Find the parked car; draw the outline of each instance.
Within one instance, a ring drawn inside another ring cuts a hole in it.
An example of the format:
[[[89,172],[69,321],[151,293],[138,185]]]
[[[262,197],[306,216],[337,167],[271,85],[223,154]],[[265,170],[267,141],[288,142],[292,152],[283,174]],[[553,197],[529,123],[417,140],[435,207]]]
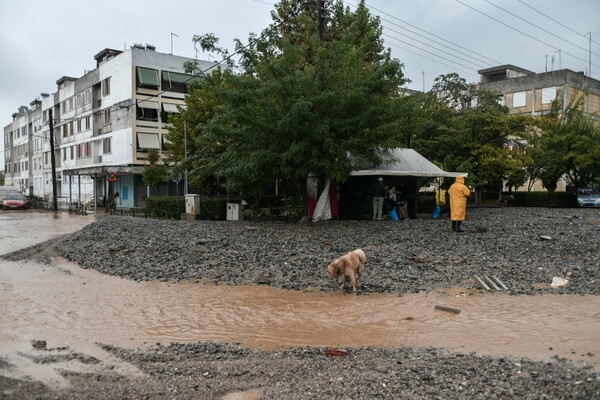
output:
[[[22,194],[9,194],[4,200],[2,206],[3,210],[12,209],[23,209],[28,208],[28,200],[26,196]]]
[[[600,207],[600,193],[597,189],[593,188],[586,187],[584,188],[579,188],[577,195],[577,202],[580,207]]]
[[[1,206],[8,195],[17,194],[19,194],[18,190],[15,187],[11,186],[0,186],[0,206]]]

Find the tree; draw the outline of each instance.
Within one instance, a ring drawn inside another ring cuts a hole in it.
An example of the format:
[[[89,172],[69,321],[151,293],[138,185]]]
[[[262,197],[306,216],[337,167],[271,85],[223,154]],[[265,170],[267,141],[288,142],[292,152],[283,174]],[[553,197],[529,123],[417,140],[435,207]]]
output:
[[[211,81],[211,94],[215,103],[212,115],[197,127],[197,149],[210,143],[218,143],[218,151],[212,151],[211,157],[200,157],[196,154],[191,157],[207,163],[193,163],[194,174],[199,177],[213,174],[224,179],[225,186],[236,191],[260,195],[278,179],[289,183],[291,192],[299,194],[304,191],[307,177],[312,173],[321,180],[330,179],[342,182],[347,179],[356,159],[378,162],[378,150],[391,145],[388,138],[397,134],[397,125],[394,120],[393,103],[404,80],[400,62],[391,59],[389,50],[384,49],[381,37],[382,29],[379,19],[370,15],[362,1],[353,13],[339,1],[320,13],[315,2],[284,0],[277,4],[272,14],[274,23],[258,37],[251,37],[249,47],[243,47],[238,41],[236,50],[241,54],[240,74],[231,69],[223,71],[220,82]],[[320,15],[324,15],[325,30],[319,30]],[[197,96],[201,92],[194,92],[189,97]]]
[[[539,119],[539,126],[542,132],[536,143],[541,149],[537,162],[542,165],[542,169],[547,172],[545,185],[556,188],[556,182],[561,175],[565,174],[569,182],[573,184],[576,188],[588,185],[600,176],[600,124],[595,120],[584,114],[583,109],[586,93],[571,99],[569,104],[565,107],[560,96],[553,102],[550,112]],[[551,179],[555,179],[552,185]]]
[[[181,110],[180,114],[174,114],[170,121],[173,125],[169,129],[167,139],[169,143],[167,150],[167,158],[176,163],[175,169],[181,172],[188,170],[188,182],[192,185],[203,188],[207,194],[214,193],[219,191],[219,183],[217,178],[218,172],[215,161],[222,153],[229,143],[213,135],[208,131],[207,126],[213,117],[216,109],[222,103],[215,94],[215,88],[223,84],[223,74],[221,70],[217,70],[190,86],[189,93],[186,97],[186,108]],[[192,69],[187,71],[193,73],[199,71]]]
[[[169,178],[169,171],[166,165],[160,162],[160,155],[157,150],[151,149],[148,153],[148,160],[150,164],[144,166],[142,173],[142,179],[145,184],[151,187],[154,195],[157,195],[158,186],[162,183],[168,182]]]

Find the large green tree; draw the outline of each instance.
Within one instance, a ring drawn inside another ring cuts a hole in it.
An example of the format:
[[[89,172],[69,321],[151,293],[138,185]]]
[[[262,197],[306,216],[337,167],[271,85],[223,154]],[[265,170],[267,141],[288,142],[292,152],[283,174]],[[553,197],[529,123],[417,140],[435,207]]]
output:
[[[436,77],[430,97],[422,96],[421,109],[416,111],[417,116],[424,114],[429,117],[421,123],[421,127],[414,130],[417,136],[413,140],[415,149],[430,159],[441,164],[448,171],[469,172],[468,184],[474,187],[477,204],[482,200],[480,196],[484,188],[492,186],[498,191],[503,180],[508,182],[509,187],[520,186],[525,180],[524,168],[530,160],[523,148],[524,139],[530,132],[530,118],[509,116],[508,109],[499,102],[500,94],[480,89],[477,85],[468,83],[456,73]]]
[[[583,112],[587,95],[584,93],[569,100],[569,104],[565,105],[560,96],[553,102],[550,112],[539,119],[538,123],[541,130],[541,134],[535,143],[539,148],[537,161],[541,170],[547,174],[544,185],[548,188],[555,187],[557,178],[565,173],[569,182],[577,188],[590,184],[600,176],[600,123]]]
[[[321,179],[346,180],[356,159],[376,162],[378,150],[385,147],[396,147],[389,141],[397,132],[397,124],[394,118],[394,101],[404,80],[400,63],[392,59],[381,38],[382,29],[379,19],[372,16],[362,1],[354,11],[344,6],[342,1],[337,1],[322,10],[317,9],[317,2],[302,2],[283,0],[276,5],[272,15],[274,22],[259,36],[251,36],[249,47],[237,42],[236,51],[241,56],[239,65],[222,72],[218,80],[206,78],[201,85],[204,89],[193,91],[188,97],[186,114],[198,122],[194,127],[195,143],[194,153],[189,156],[193,175],[200,179],[212,175],[219,177],[230,190],[260,195],[278,179],[292,185],[288,189],[294,193],[302,193],[307,178],[311,173]],[[194,39],[207,50],[218,50],[214,36],[205,34]],[[192,116],[197,104],[209,102],[213,102],[202,117]],[[208,101],[196,98],[209,95]]]

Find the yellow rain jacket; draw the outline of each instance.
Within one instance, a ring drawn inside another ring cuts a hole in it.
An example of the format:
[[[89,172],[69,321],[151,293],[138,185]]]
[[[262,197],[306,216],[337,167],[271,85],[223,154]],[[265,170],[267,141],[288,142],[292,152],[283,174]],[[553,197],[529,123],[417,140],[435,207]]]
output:
[[[451,221],[463,221],[465,218],[466,210],[467,198],[470,194],[470,190],[464,185],[464,178],[460,176],[455,178],[455,183],[451,185],[448,191],[450,201]]]

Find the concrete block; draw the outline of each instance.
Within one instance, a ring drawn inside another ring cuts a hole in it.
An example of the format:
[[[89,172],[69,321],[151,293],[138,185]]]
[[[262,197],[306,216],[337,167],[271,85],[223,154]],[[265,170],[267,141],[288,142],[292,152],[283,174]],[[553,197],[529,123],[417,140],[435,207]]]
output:
[[[483,280],[477,276],[474,277],[475,285],[478,287],[485,290],[491,290],[489,286]]]
[[[498,286],[504,290],[508,291],[509,290],[507,286],[497,277],[496,276],[492,276],[492,278]]]
[[[494,290],[499,291],[501,290],[492,279],[491,280],[488,276],[484,276],[483,278],[485,282],[490,288]]]

